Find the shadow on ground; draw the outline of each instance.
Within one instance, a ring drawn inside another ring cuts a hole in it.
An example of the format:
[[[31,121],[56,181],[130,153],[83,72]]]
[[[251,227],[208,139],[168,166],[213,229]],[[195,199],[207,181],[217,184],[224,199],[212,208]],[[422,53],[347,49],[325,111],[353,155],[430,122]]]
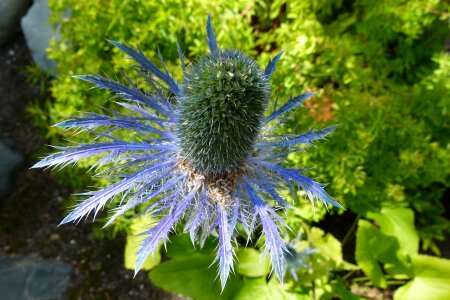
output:
[[[1,167],[7,174],[0,175],[4,181],[7,191],[0,196],[0,292],[2,300],[33,299],[177,299],[180,298],[165,292],[152,285],[148,278],[147,272],[141,272],[133,280],[133,272],[124,268],[123,258],[125,238],[121,236],[113,240],[97,241],[92,234],[92,224],[86,223],[57,227],[65,214],[62,202],[70,198],[72,191],[59,182],[57,178],[47,171],[28,169],[36,160],[36,154],[45,144],[42,134],[32,126],[32,121],[26,111],[29,103],[49,96],[42,93],[38,86],[34,86],[28,81],[25,70],[32,62],[20,31],[13,40],[0,48],[0,145],[0,162],[8,163],[9,168]],[[12,164],[12,156],[19,158]]]

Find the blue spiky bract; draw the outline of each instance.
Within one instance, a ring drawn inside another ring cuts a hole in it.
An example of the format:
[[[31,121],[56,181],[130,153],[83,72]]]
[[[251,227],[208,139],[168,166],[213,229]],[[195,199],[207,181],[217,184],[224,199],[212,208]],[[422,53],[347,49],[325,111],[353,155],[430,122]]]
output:
[[[281,281],[286,268],[286,256],[289,252],[281,234],[285,223],[278,213],[290,206],[288,199],[283,198],[280,190],[302,188],[313,205],[317,199],[325,205],[341,206],[325,192],[323,185],[305,176],[303,170],[287,169],[277,163],[289,154],[330,134],[335,126],[298,135],[270,135],[271,127],[280,125],[280,117],[297,108],[315,93],[306,93],[290,99],[281,107],[265,117],[263,113],[270,94],[268,82],[283,52],[275,56],[262,72],[246,54],[233,50],[222,50],[218,47],[209,16],[207,27],[208,55],[185,67],[182,51],[177,44],[181,65],[186,77],[180,84],[172,78],[161,58],[162,71],[140,51],[119,42],[110,41],[138,64],[137,72],[150,86],[150,92],[145,92],[132,83],[123,84],[101,76],[85,75],[75,77],[116,94],[124,100],[117,102],[122,108],[122,113],[109,111],[109,115],[91,113],[59,123],[60,128],[84,130],[99,137],[91,143],[57,148],[61,151],[42,159],[34,167],[66,166],[83,158],[102,155],[94,167],[101,167],[100,175],[115,179],[114,183],[102,189],[84,193],[85,199],[73,209],[61,223],[75,222],[91,214],[95,217],[109,202],[118,203],[107,225],[128,211],[140,207],[140,213],[159,220],[142,233],[144,239],[138,252],[136,272],[140,269],[147,256],[154,252],[160,242],[166,242],[175,225],[184,220],[184,231],[188,232],[193,242],[202,245],[210,234],[218,236],[217,260],[222,289],[233,269],[234,253],[233,241],[236,234],[236,224],[241,223],[249,237],[256,228],[262,228],[261,232],[265,239],[264,253],[271,257],[273,270]]]

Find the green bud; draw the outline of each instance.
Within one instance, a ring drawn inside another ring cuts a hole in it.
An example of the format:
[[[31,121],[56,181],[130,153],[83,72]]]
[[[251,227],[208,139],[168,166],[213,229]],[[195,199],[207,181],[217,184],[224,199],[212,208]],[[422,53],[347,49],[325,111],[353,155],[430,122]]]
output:
[[[197,171],[207,174],[223,174],[238,169],[248,156],[257,137],[265,108],[270,97],[270,88],[267,78],[254,61],[241,52],[233,50],[218,50],[192,64],[187,68],[181,91],[180,103],[178,115],[178,133],[183,156]]]

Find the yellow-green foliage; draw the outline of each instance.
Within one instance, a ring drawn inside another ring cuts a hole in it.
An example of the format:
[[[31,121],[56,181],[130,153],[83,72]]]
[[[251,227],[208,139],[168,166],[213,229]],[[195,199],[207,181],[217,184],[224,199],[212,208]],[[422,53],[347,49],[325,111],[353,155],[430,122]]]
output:
[[[111,75],[119,68],[127,67],[131,64],[120,51],[108,43],[106,39],[121,41],[134,46],[138,45],[149,57],[157,58],[157,46],[166,60],[173,66],[178,56],[175,44],[177,39],[189,58],[205,53],[204,23],[208,11],[221,17],[215,19],[215,27],[220,28],[219,39],[225,44],[233,47],[236,45],[247,50],[254,40],[249,24],[250,14],[240,18],[238,12],[245,9],[246,1],[129,1],[112,1],[98,0],[88,1],[66,0],[50,0],[50,6],[54,12],[53,20],[61,25],[63,39],[53,42],[48,54],[57,61],[59,74],[54,83],[52,91],[57,97],[57,103],[64,107],[54,106],[53,120],[58,121],[76,113],[78,108],[90,107],[94,104],[101,105],[107,100],[104,96],[94,97],[84,91],[88,85],[79,82],[68,76],[76,74],[88,74],[105,73]],[[71,18],[62,18],[69,6],[71,14]],[[179,68],[172,68],[175,74],[181,75]]]

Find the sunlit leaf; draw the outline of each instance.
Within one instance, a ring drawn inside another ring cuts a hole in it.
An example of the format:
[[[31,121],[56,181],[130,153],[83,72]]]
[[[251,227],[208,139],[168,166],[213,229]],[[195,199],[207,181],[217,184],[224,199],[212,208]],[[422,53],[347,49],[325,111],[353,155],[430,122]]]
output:
[[[396,265],[402,265],[396,254],[399,247],[397,239],[386,235],[379,230],[369,222],[361,219],[358,223],[358,228],[356,236],[356,250],[355,257],[358,264],[369,277],[375,286],[383,287],[387,286],[385,277],[380,263],[388,263]]]
[[[252,279],[245,280],[243,286],[237,294],[233,299],[234,300],[286,300],[303,299],[301,295],[297,295],[293,293],[287,292],[279,282],[275,280],[271,280],[268,284],[264,278],[256,278]]]
[[[125,247],[125,252],[124,256],[125,262],[125,268],[132,270],[135,270],[136,265],[137,255],[136,254],[144,237],[138,235],[144,230],[146,225],[151,221],[141,217],[133,220],[129,230]],[[160,263],[161,259],[161,255],[160,250],[161,245],[159,245],[154,254],[148,256],[141,268],[141,269],[145,270],[149,270]]]
[[[249,277],[259,277],[268,275],[270,271],[270,261],[267,256],[262,256],[259,252],[252,248],[241,248],[237,253],[237,260],[238,264],[236,267],[236,272],[242,275]]]
[[[411,209],[405,208],[382,208],[380,212],[376,213],[369,213],[367,218],[374,219],[380,226],[380,230],[387,235],[397,238],[400,246],[400,250],[409,255],[417,254],[419,246],[419,238],[414,225],[414,213]]]
[[[398,289],[394,295],[394,300],[423,300],[421,299],[433,300],[450,299],[450,260],[441,258],[424,255],[417,255],[412,257],[411,262],[414,275],[414,279]]]
[[[336,266],[340,265],[343,261],[341,244],[334,236],[329,233],[325,234],[325,232],[319,228],[313,227],[310,232],[308,239],[311,243],[318,251],[320,253],[327,258],[335,262]]]
[[[178,293],[192,298],[196,300],[225,299],[232,299],[234,295],[238,292],[241,283],[240,279],[236,276],[231,275],[227,282],[225,288],[222,293],[220,283],[217,279],[217,272],[216,268],[210,265],[215,259],[211,256],[195,254],[190,256],[178,257],[166,262],[162,263],[154,268],[150,273],[150,278],[155,285],[167,291]]]

